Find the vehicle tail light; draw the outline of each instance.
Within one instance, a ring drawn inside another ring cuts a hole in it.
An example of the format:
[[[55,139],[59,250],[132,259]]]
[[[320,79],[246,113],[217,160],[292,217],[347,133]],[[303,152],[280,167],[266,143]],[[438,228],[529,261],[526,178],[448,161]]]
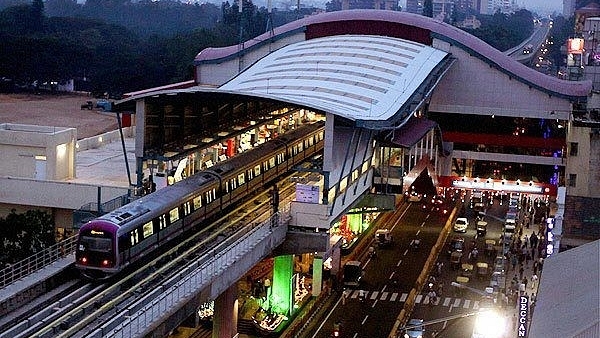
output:
[[[102,266],[106,266],[105,267],[109,265],[110,261],[105,259],[105,260],[102,261]]]
[[[86,264],[87,264],[87,258],[86,257],[82,257],[81,259],[81,263]]]

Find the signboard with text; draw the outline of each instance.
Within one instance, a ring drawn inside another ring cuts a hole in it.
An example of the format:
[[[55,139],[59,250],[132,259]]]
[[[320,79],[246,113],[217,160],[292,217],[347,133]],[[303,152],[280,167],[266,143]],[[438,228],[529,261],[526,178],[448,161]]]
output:
[[[519,296],[519,303],[517,333],[517,337],[527,337],[528,318],[529,312],[529,300],[528,296]]]

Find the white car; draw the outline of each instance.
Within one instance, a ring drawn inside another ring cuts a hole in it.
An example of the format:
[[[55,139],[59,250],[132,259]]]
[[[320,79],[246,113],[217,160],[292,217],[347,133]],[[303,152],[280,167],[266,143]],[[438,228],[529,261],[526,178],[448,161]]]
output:
[[[456,232],[466,232],[469,224],[469,223],[467,219],[468,218],[461,217],[457,218],[454,224],[453,229]]]

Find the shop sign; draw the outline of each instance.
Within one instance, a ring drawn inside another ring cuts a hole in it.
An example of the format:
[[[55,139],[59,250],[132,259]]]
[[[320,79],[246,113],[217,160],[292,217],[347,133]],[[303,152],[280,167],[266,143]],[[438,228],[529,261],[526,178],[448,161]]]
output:
[[[519,308],[517,332],[517,337],[527,337],[527,321],[529,309],[529,300],[527,296],[519,296]]]

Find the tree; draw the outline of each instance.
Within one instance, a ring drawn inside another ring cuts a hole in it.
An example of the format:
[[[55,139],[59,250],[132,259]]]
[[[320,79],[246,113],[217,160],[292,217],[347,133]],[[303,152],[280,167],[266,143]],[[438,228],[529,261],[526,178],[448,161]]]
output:
[[[0,226],[3,230],[0,234],[0,246],[2,254],[0,257],[0,262],[4,264],[9,263],[15,263],[47,248],[56,243],[54,232],[54,224],[52,220],[52,216],[44,211],[36,210],[30,210],[22,214],[17,214],[14,209],[4,218],[0,218]]]

